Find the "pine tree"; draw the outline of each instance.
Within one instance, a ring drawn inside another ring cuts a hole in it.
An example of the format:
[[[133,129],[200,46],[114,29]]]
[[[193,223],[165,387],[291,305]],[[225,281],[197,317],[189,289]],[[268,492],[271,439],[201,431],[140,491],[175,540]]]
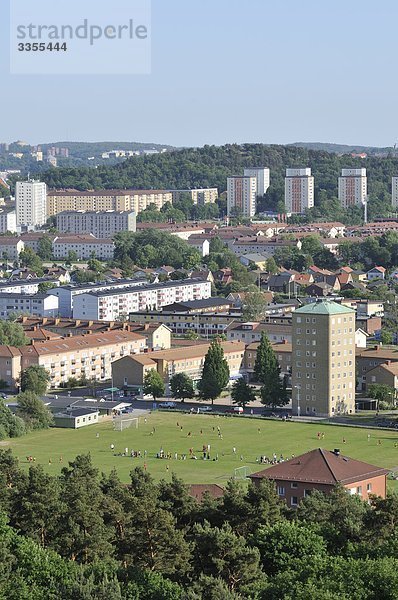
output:
[[[288,401],[285,382],[281,382],[280,369],[276,355],[266,334],[262,333],[261,341],[258,347],[254,371],[257,381],[263,384],[260,391],[261,400],[264,405],[273,407],[285,405]]]
[[[229,379],[229,369],[228,364],[224,357],[224,353],[221,345],[217,339],[211,342],[208,352],[206,355],[201,380],[198,387],[200,392],[201,398],[205,400],[211,400],[213,405],[215,399],[220,395],[223,389],[227,386]]]

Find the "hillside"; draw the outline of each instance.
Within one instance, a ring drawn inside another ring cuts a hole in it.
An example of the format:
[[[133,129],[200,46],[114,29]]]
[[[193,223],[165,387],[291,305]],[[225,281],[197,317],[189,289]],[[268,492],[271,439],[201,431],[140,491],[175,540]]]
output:
[[[398,156],[398,151],[392,147],[378,147],[355,145],[350,145],[330,143],[314,142],[296,142],[288,145],[291,146],[309,149],[313,150],[317,150],[340,154],[364,153],[375,156]]]

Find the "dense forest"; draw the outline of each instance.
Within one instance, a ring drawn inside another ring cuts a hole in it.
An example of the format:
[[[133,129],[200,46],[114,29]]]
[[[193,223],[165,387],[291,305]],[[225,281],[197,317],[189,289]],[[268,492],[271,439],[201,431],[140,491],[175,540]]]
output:
[[[398,514],[398,496],[391,494],[385,500],[374,497],[370,504],[338,487],[329,497],[315,491],[304,499],[297,510],[288,509],[277,495],[273,483],[263,480],[259,486],[246,486],[233,480],[228,481],[223,498],[214,499],[206,494],[201,504],[192,498],[183,482],[173,475],[157,484],[142,467],[133,468],[128,485],[120,481],[115,471],[102,475],[93,467],[89,455],[82,455],[63,467],[60,477],[47,474],[40,465],[31,465],[28,472],[20,468],[11,451],[2,449],[0,453],[0,596],[9,600],[89,600],[93,598],[107,600],[341,600],[395,600],[398,596],[397,522]]]
[[[225,191],[228,175],[242,174],[245,166],[268,166],[271,170],[271,185],[266,196],[259,201],[258,210],[275,210],[282,213],[283,208],[285,168],[290,167],[311,167],[315,180],[315,207],[311,212],[310,218],[336,219],[354,223],[362,221],[361,209],[355,208],[347,212],[341,209],[337,200],[338,178],[342,168],[357,167],[366,167],[368,176],[369,206],[369,217],[388,214],[391,210],[391,177],[398,173],[398,158],[392,157],[381,158],[371,157],[365,159],[353,158],[349,155],[341,156],[331,153],[292,146],[247,144],[243,145],[208,146],[198,149],[191,148],[150,156],[146,156],[129,159],[115,166],[100,166],[94,169],[86,168],[52,169],[43,174],[44,178],[50,188],[62,188],[93,189],[97,188],[180,189],[203,187],[218,187],[220,192]]]

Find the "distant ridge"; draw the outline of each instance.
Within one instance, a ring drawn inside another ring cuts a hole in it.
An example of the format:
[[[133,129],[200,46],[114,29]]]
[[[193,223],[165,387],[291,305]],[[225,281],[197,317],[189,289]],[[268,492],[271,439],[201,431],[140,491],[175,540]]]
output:
[[[349,145],[332,143],[314,142],[295,142],[287,145],[311,150],[324,151],[339,154],[365,153],[369,155],[378,156],[398,155],[398,150],[393,147],[376,147],[356,145]]]

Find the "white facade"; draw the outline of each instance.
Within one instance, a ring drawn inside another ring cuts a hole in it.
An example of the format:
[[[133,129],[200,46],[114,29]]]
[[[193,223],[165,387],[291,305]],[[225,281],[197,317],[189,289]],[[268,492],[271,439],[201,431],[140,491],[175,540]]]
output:
[[[244,176],[255,177],[257,178],[257,196],[261,196],[265,195],[270,185],[270,169],[263,167],[252,167],[244,169]]]
[[[16,233],[17,229],[16,216],[16,211],[8,211],[0,210],[0,233],[5,233],[9,232],[12,233]]]
[[[393,178],[392,176],[392,205],[395,210],[398,206],[398,176],[394,176]]]
[[[257,177],[241,177],[229,177],[227,180],[227,210],[228,216],[233,216],[235,212],[249,218],[255,215],[256,211],[257,183]]]
[[[106,291],[111,291],[120,290],[124,288],[130,288],[136,286],[141,286],[147,284],[147,279],[141,278],[143,279],[129,279],[110,282],[106,283],[74,285],[59,286],[59,284],[47,292],[56,295],[59,299],[59,313],[61,317],[71,318],[73,314],[74,299],[78,296],[89,292]]]
[[[74,211],[65,211],[57,215],[56,222],[56,227],[58,231],[62,233],[85,234],[90,233],[97,238],[112,238],[117,232],[124,231],[136,232],[136,215],[134,211],[125,212],[115,211],[92,212]]]
[[[294,214],[304,213],[308,209],[314,207],[314,180],[310,168],[298,169],[286,169],[285,188],[285,208],[287,213]]]
[[[33,316],[48,317],[55,317],[58,313],[58,298],[54,295],[48,294],[39,294],[35,295],[8,293],[0,293],[0,319],[6,319],[12,314],[28,314]]]
[[[123,317],[127,317],[130,312],[149,310],[155,310],[173,303],[204,299],[211,297],[211,282],[195,279],[170,282],[163,284],[151,284],[136,288],[120,290],[91,292],[75,296],[73,307],[73,318],[109,321],[117,320]]]
[[[2,237],[0,240],[0,260],[14,260],[18,259],[20,253],[24,250],[25,246],[23,241],[15,237]]]
[[[16,182],[16,217],[17,225],[32,227],[42,226],[46,222],[47,202],[47,187],[45,183],[37,181],[30,181],[26,182]]]
[[[95,255],[95,258],[105,260],[112,260],[114,255],[115,246],[112,240],[107,239],[85,238],[79,238],[67,237],[63,238],[59,237],[54,239],[53,244],[53,254],[55,259],[64,259],[68,257],[69,252],[76,252],[78,259],[89,259]]]
[[[39,279],[18,280],[4,283],[0,282],[0,294],[38,294],[39,285],[42,283],[49,283],[53,285],[54,289],[59,285],[59,281],[50,279],[38,278]]]
[[[338,187],[338,194],[339,200],[343,208],[347,208],[350,206],[359,206],[364,204],[367,194],[367,183],[366,168],[361,168],[359,169],[342,169],[342,174],[339,178]]]

